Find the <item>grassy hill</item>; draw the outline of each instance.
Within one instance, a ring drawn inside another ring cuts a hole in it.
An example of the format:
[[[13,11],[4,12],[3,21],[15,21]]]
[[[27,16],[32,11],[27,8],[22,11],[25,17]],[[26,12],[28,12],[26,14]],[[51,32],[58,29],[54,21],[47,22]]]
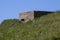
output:
[[[0,25],[0,40],[60,40],[60,12],[56,12],[54,13],[42,16],[33,20],[26,23],[23,23],[18,20],[19,19],[14,19],[4,20]]]

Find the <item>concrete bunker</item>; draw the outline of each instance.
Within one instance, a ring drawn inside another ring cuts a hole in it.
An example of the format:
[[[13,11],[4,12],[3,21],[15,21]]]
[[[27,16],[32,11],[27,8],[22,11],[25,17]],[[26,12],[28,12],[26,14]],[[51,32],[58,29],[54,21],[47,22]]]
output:
[[[19,14],[19,20],[23,22],[28,22],[26,21],[32,20],[37,17],[42,17],[40,16],[46,15],[53,12],[48,11],[27,11],[29,12],[24,12]]]

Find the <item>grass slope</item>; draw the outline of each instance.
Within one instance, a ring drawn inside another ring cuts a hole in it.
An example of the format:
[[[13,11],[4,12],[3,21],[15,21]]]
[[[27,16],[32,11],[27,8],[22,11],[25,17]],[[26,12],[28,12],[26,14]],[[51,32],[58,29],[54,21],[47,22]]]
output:
[[[57,13],[54,13],[42,16],[42,17],[37,18],[32,21],[26,22],[28,23],[23,23],[19,21],[16,19],[7,20],[3,21],[0,25],[0,40],[55,40],[59,38],[60,38],[60,12],[55,12]]]

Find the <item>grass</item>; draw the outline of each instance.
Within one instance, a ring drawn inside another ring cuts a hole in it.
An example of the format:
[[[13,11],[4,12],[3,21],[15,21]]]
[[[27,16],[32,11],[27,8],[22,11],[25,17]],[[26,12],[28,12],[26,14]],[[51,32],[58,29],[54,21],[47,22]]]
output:
[[[60,12],[56,12],[54,13],[42,16],[33,20],[26,23],[23,23],[21,22],[17,19],[12,19],[3,21],[0,25],[0,40],[54,40],[60,38]]]

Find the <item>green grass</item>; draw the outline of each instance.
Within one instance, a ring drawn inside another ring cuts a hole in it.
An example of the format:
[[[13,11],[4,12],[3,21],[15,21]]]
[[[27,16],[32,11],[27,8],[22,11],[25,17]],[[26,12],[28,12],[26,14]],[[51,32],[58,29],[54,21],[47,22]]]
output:
[[[60,12],[56,12],[54,13],[42,16],[33,20],[26,23],[23,23],[21,22],[17,19],[12,19],[3,21],[0,25],[0,40],[56,40],[54,39],[60,38]]]

